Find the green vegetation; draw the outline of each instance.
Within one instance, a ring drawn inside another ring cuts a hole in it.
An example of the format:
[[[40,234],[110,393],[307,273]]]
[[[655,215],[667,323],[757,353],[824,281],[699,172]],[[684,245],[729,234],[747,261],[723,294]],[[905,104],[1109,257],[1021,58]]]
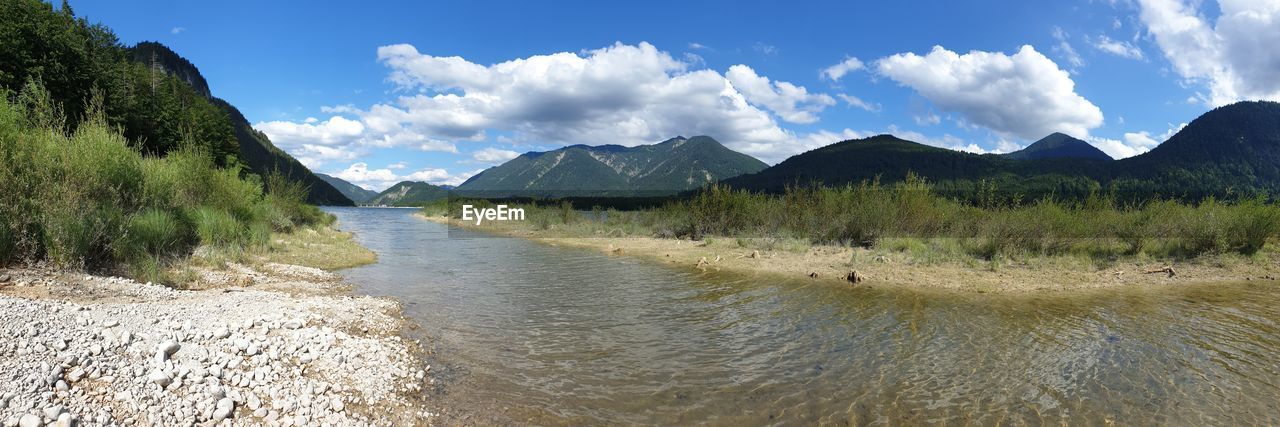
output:
[[[316,204],[351,205],[350,201],[327,184],[317,178],[299,162],[273,146],[265,136],[254,130],[235,108],[211,95],[204,79],[194,65],[159,43],[145,42],[129,48],[123,47],[109,28],[75,16],[65,2],[59,10],[41,0],[14,0],[0,3],[0,88],[19,93],[29,81],[47,88],[48,116],[32,119],[46,125],[77,129],[87,110],[86,99],[100,100],[102,119],[112,127],[120,129],[131,146],[148,155],[163,155],[178,149],[183,141],[189,141],[210,156],[218,167],[243,166],[261,177],[276,172],[308,186],[307,200]]]
[[[553,201],[522,204],[529,224],[538,230],[553,230],[569,237],[602,236],[648,236],[697,239],[724,237],[768,244],[799,240],[814,244],[828,244],[957,255],[987,260],[1067,255],[1106,259],[1136,256],[1163,259],[1191,258],[1209,254],[1255,254],[1270,240],[1280,236],[1280,208],[1255,197],[1228,204],[1209,197],[1193,205],[1164,199],[1132,204],[1120,202],[1110,195],[1095,193],[1079,201],[1045,198],[1030,203],[1010,204],[996,200],[975,204],[939,195],[924,181],[911,175],[903,182],[887,185],[872,181],[835,187],[789,187],[781,194],[755,193],[714,184],[686,200],[674,200],[661,207],[631,212],[594,210],[590,215],[576,211],[568,203]],[[424,207],[425,214],[459,217],[462,200]],[[464,202],[485,208],[493,201],[479,200]]]
[[[1001,155],[1008,158],[1024,160],[1054,158],[1065,158],[1092,159],[1104,161],[1112,161],[1111,157],[1097,148],[1082,140],[1060,133],[1056,132],[1035,142],[1020,150]]]
[[[61,126],[60,109],[37,83],[28,84],[17,96],[0,96],[0,238],[0,264],[44,262],[61,269],[120,269],[142,279],[162,282],[165,263],[188,256],[197,246],[230,255],[266,248],[272,231],[289,231],[296,227],[332,222],[332,217],[302,202],[306,188],[273,174],[263,180],[252,174],[242,174],[237,164],[220,167],[215,155],[191,133],[160,157],[132,143],[108,121],[101,102],[91,102],[72,132]]]
[[[780,194],[789,186],[817,183],[834,186],[877,180],[887,183],[901,182],[911,174],[929,179],[938,194],[973,200],[989,186],[1001,190],[993,194],[1008,202],[1022,203],[1050,197],[1080,201],[1098,192],[1113,194],[1118,199],[1134,203],[1155,199],[1172,199],[1194,202],[1210,197],[1237,200],[1280,193],[1280,102],[1241,102],[1209,111],[1150,152],[1118,161],[1062,157],[1019,159],[1003,155],[966,153],[910,142],[888,135],[839,142],[792,157],[764,171],[722,181],[731,187]]]
[[[767,165],[752,157],[730,150],[711,137],[697,136],[690,138],[677,137],[657,144],[626,147],[615,145],[588,146],[576,145],[547,152],[530,152],[476,175],[458,187],[457,192],[474,197],[538,196],[547,197],[618,195],[669,195],[696,188],[714,181],[765,169]]]

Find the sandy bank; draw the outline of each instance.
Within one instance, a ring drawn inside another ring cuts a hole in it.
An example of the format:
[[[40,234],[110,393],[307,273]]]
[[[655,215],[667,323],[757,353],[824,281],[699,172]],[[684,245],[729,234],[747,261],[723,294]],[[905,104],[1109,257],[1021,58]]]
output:
[[[530,239],[548,244],[599,250],[613,255],[632,256],[675,267],[826,282],[846,286],[887,286],[986,292],[1017,293],[1111,288],[1130,286],[1154,286],[1190,283],[1274,280],[1280,278],[1280,258],[1272,252],[1265,252],[1251,258],[1233,257],[1208,257],[1187,261],[1141,260],[1119,260],[1100,266],[1087,260],[1069,257],[1047,257],[1029,262],[1013,262],[997,265],[986,262],[934,262],[915,260],[906,252],[887,252],[837,246],[816,245],[798,249],[762,250],[743,247],[732,238],[709,238],[705,241],[695,241],[646,237],[551,237],[525,226],[494,222],[479,226],[443,217],[418,214],[420,218],[467,229]],[[853,285],[846,279],[855,270],[862,281]]]
[[[313,268],[266,263],[256,269],[236,264],[224,270],[200,269],[200,290],[180,290],[123,279],[31,269],[0,270],[0,420],[7,426],[54,425],[410,425],[428,423],[433,412],[419,396],[432,380],[415,343],[400,337],[404,325],[396,301],[350,295],[337,275]]]

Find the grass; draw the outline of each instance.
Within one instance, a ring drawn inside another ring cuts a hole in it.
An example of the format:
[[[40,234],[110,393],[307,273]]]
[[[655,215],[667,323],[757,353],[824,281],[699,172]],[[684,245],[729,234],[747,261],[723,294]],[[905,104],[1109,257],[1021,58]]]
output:
[[[269,252],[265,257],[272,262],[307,266],[327,270],[334,270],[353,267],[372,263],[377,260],[376,254],[353,240],[351,233],[343,232],[327,227],[321,228],[307,228],[288,233],[273,233]]]
[[[630,212],[593,210],[586,215],[564,202],[552,201],[523,204],[528,220],[525,224],[493,223],[492,227],[531,227],[546,237],[640,236],[697,240],[734,239],[739,247],[766,250],[802,251],[817,244],[869,249],[924,264],[962,263],[998,269],[1011,263],[1024,263],[1046,258],[1073,258],[1074,262],[1103,266],[1121,259],[1186,260],[1208,255],[1252,257],[1280,235],[1280,208],[1262,198],[1247,198],[1228,203],[1210,198],[1191,204],[1162,199],[1128,205],[1099,192],[1083,200],[1063,200],[1050,197],[1023,203],[972,203],[940,196],[925,181],[913,178],[890,186],[872,182],[836,187],[809,186],[789,188],[781,195],[760,194],[713,185],[688,198],[673,200],[660,207]],[[424,207],[424,214],[458,216],[459,200]],[[465,203],[487,207],[490,202],[476,199]]]
[[[47,94],[38,84],[30,84],[14,97],[0,92],[0,266],[18,263],[46,263],[56,268],[120,271],[142,280],[167,283],[177,279],[165,273],[194,252],[204,254],[206,259],[238,260],[269,249],[272,234],[331,225],[333,217],[303,202],[307,189],[274,173],[262,178],[236,166],[218,167],[211,155],[195,147],[202,146],[188,139],[164,157],[145,156],[103,119],[102,107],[90,101],[89,114],[75,130],[62,129],[57,111],[50,111]]]

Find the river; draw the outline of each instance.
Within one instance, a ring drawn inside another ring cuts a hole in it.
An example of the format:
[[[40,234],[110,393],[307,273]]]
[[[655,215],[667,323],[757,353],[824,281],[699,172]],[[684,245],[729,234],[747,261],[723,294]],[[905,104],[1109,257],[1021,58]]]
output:
[[[437,398],[458,423],[609,424],[760,424],[1083,423],[1228,425],[1233,424],[1280,424],[1280,292],[1274,281],[1030,295],[1000,295],[844,286],[806,281],[765,280],[739,275],[706,273],[518,239],[473,235],[417,218],[409,209],[330,208],[342,228],[380,256],[377,263],[341,272],[362,293],[403,300],[406,315],[419,322],[444,364],[445,381]]]

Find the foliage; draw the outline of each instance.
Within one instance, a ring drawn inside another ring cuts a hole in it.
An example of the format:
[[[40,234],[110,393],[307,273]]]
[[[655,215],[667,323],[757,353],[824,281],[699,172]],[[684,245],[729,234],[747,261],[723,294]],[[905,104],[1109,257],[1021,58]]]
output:
[[[189,254],[197,245],[234,250],[265,247],[271,231],[286,231],[298,226],[332,222],[333,218],[302,202],[306,188],[275,175],[267,177],[266,186],[252,174],[242,178],[237,167],[219,167],[197,142],[188,139],[164,157],[147,156],[108,123],[99,103],[90,103],[84,119],[71,134],[42,118],[54,116],[52,104],[11,102],[8,96],[0,96],[0,239],[0,263],[47,261],[57,267],[73,269],[122,267],[150,279],[166,261]],[[33,94],[12,97],[16,99],[41,99],[38,85],[28,87]]]

